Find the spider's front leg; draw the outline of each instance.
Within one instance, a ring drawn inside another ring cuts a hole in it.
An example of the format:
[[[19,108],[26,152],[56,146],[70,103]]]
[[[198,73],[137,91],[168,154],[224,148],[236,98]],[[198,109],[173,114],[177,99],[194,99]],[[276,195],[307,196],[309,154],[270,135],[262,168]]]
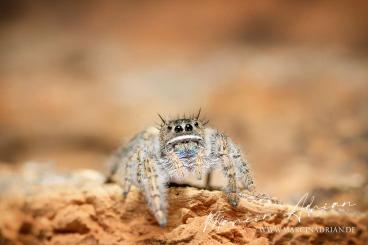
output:
[[[145,198],[153,215],[161,226],[166,226],[166,189],[167,175],[161,166],[158,160],[159,152],[158,130],[154,128],[150,128],[135,136],[126,146],[119,149],[113,156],[110,162],[111,167],[108,179],[113,180],[113,176],[117,174],[120,183],[123,189],[123,195],[125,196],[129,193],[131,185],[133,184],[143,191]]]
[[[236,168],[237,177],[239,181],[242,185],[242,187],[254,193],[255,189],[253,178],[250,170],[250,166],[246,159],[239,149],[237,145],[233,143],[231,139],[227,136],[228,147],[229,145],[230,157],[232,158]]]
[[[167,222],[166,217],[166,181],[165,174],[161,168],[157,158],[155,154],[150,154],[145,157],[141,158],[138,164],[136,173],[137,175],[137,183],[141,190],[143,191],[148,204],[151,211],[160,225],[165,226]]]
[[[229,202],[232,206],[236,207],[239,201],[238,192],[240,183],[247,189],[253,190],[253,181],[249,172],[249,167],[247,162],[243,158],[237,146],[232,142],[230,138],[223,134],[213,129],[208,129],[206,133],[207,135],[207,145],[209,145],[208,153],[207,154],[217,159],[219,163],[217,163],[222,169],[224,174],[228,180],[226,190],[228,197]]]
[[[233,160],[230,155],[229,152],[229,148],[227,140],[227,137],[222,134],[217,135],[218,153],[221,160],[221,165],[225,175],[226,176],[228,181],[227,186],[227,191],[229,203],[233,206],[236,207],[239,201],[239,198],[237,194],[237,185],[235,168]]]

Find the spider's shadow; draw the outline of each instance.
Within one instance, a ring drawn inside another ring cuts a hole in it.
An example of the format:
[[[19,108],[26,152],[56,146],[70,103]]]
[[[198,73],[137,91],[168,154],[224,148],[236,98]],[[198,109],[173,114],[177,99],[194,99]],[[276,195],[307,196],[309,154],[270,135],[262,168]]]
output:
[[[185,187],[190,187],[198,189],[211,190],[209,191],[215,190],[219,190],[221,189],[217,188],[207,185],[208,186],[203,186],[190,184],[182,183],[171,182],[168,184],[168,188],[182,187],[187,188]]]

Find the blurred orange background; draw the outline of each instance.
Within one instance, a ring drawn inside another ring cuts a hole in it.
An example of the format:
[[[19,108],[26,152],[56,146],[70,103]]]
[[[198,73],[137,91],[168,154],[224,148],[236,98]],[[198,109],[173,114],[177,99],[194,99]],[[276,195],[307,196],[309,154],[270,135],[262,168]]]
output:
[[[319,194],[323,198],[337,198],[341,196],[356,199],[361,210],[368,206],[368,88],[368,22],[366,1],[231,1],[67,1],[0,1],[0,159],[2,168],[17,166],[27,161],[54,162],[59,169],[84,168],[105,169],[104,162],[114,149],[145,127],[159,122],[157,112],[169,117],[196,112],[200,107],[213,126],[225,132],[240,145],[252,165],[258,189],[287,201],[293,200],[308,191]]]

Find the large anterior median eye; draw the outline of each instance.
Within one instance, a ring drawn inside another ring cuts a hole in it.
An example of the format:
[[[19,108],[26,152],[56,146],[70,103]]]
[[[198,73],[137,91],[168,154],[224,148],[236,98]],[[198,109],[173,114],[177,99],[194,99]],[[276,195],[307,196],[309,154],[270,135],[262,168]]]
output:
[[[193,129],[192,125],[190,124],[186,124],[185,129],[185,131],[192,131]]]
[[[178,133],[183,131],[183,130],[182,126],[178,125],[176,126],[175,127],[175,132]]]

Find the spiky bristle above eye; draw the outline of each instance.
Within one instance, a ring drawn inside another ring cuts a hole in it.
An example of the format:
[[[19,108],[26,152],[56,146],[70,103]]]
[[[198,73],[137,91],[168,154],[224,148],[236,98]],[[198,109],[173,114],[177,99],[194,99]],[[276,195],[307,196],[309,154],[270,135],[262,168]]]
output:
[[[195,115],[193,115],[192,119],[197,121],[201,123],[204,126],[208,124],[209,122],[209,120],[205,118],[201,118],[201,112],[202,112],[201,108],[197,111],[199,112]]]
[[[200,108],[197,113],[193,114],[188,116],[188,115],[184,113],[182,116],[177,115],[175,118],[171,118],[167,119],[165,118],[160,114],[158,114],[159,118],[161,119],[162,123],[160,126],[161,128],[168,125],[172,123],[178,123],[181,121],[195,121],[199,122],[203,126],[209,123],[209,120],[205,119],[206,118],[201,118],[201,108]]]
[[[207,125],[209,122],[209,120],[206,120],[202,122],[203,125]]]
[[[201,108],[200,108],[196,117],[197,121],[199,119],[201,111]]]
[[[166,120],[159,114],[158,115],[159,117],[165,126],[166,123]]]

